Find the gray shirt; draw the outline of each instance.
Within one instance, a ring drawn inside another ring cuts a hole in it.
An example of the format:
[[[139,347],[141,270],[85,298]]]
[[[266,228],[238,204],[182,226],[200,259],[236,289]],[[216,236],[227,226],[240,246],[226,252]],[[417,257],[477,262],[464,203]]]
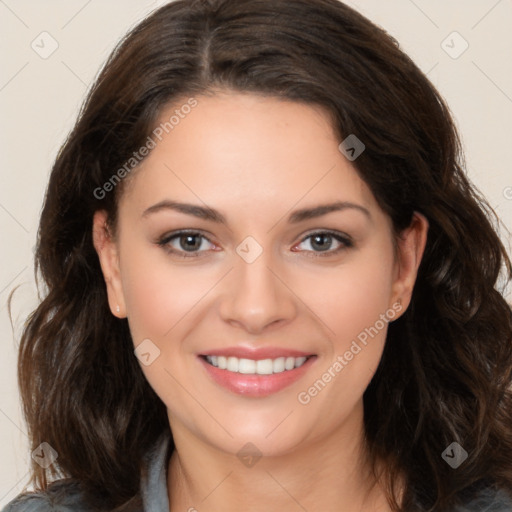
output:
[[[141,487],[142,507],[139,512],[169,512],[169,505],[167,487],[167,471],[170,437],[169,433],[165,433],[159,439],[152,450],[146,455],[147,473],[141,477]],[[80,493],[77,487],[70,486],[65,494],[61,493],[54,494],[50,491],[21,494],[7,505],[1,512],[92,512],[83,503]],[[502,491],[497,492],[487,488],[480,495],[465,506],[458,507],[452,512],[512,512],[512,498]]]
[[[137,509],[141,512],[169,512],[169,505],[167,489],[167,469],[170,444],[170,435],[167,431],[159,439],[151,451],[147,453],[145,459],[147,471],[141,476],[141,487],[142,509]],[[59,488],[58,483],[52,491],[53,484],[47,491],[43,491],[21,494],[8,504],[1,512],[91,512],[91,509],[84,504],[82,495],[79,488],[76,484],[64,484]]]

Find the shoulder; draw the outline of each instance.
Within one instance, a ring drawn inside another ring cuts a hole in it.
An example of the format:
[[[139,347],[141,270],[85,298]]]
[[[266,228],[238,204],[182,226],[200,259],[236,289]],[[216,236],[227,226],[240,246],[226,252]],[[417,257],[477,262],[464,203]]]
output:
[[[471,500],[468,504],[458,507],[454,512],[512,512],[512,496],[503,490],[496,489],[489,487],[480,491],[476,497]]]
[[[65,478],[51,483],[46,490],[22,493],[9,503],[0,512],[98,512],[106,509],[96,503],[101,500],[98,496],[91,497],[97,502],[92,506],[85,495],[79,481],[69,478]],[[168,511],[168,503],[166,483],[166,463],[172,446],[170,432],[164,432],[154,445],[145,456],[143,476],[141,480],[141,491],[115,510],[119,512],[140,512],[146,509]]]
[[[91,510],[86,504],[78,484],[75,482],[67,480],[61,480],[51,484],[45,491],[28,492],[19,495],[6,506],[1,512],[90,512]]]

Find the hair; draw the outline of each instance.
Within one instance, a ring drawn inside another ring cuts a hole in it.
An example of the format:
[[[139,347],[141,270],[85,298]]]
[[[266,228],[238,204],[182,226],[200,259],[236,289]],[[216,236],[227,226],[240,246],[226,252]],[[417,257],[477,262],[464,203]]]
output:
[[[114,317],[108,307],[106,287],[92,239],[92,217],[97,210],[106,210],[110,225],[115,231],[117,206],[127,176],[109,194],[95,194],[146,143],[163,109],[186,98],[231,91],[263,95],[324,108],[340,141],[354,133],[367,147],[353,164],[393,224],[395,238],[411,223],[415,210],[429,221],[428,239],[409,308],[402,317],[390,324],[383,357],[363,397],[366,444],[373,468],[379,458],[386,462],[385,490],[394,511],[442,511],[487,485],[512,492],[512,311],[497,284],[501,275],[511,280],[512,264],[498,235],[497,216],[465,175],[461,145],[448,108],[429,80],[386,32],[338,0],[178,0],[165,5],[138,24],[115,48],[89,91],[75,125],[61,149],[52,168],[39,227],[36,254],[36,274],[45,284],[44,298],[26,322],[19,349],[18,377],[24,413],[33,450],[45,440],[58,452],[58,459],[47,471],[32,461],[31,480],[39,489],[47,489],[50,480],[68,478],[81,484],[89,499],[112,509],[140,499],[140,479],[143,457],[161,434],[170,429],[165,406],[149,385],[135,356],[127,320]],[[455,472],[441,457],[442,451],[456,440],[470,456]],[[402,474],[405,487],[400,500],[393,483]]]

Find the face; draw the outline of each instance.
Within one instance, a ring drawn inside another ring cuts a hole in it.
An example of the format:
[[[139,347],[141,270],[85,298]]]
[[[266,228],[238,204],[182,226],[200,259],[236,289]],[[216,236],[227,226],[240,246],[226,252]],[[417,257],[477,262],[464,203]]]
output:
[[[248,94],[220,93],[210,97],[197,96],[197,106],[166,134],[128,181],[120,201],[116,239],[109,239],[103,232],[104,212],[95,215],[95,242],[107,283],[112,314],[127,318],[145,377],[167,407],[173,433],[192,436],[231,454],[249,441],[266,455],[285,453],[338,433],[362,407],[362,396],[376,370],[384,348],[388,323],[398,318],[407,307],[424,243],[426,223],[419,215],[394,247],[391,223],[353,167],[338,148],[341,141],[335,136],[325,112],[312,106]],[[162,121],[170,119],[175,107],[162,113]]]

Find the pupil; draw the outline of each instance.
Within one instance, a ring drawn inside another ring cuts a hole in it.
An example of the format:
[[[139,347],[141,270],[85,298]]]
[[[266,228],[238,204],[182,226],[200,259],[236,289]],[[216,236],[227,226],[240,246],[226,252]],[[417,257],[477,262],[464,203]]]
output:
[[[324,251],[330,248],[330,239],[330,235],[326,234],[324,235],[316,235],[313,237],[312,246],[315,248],[319,249],[320,251]]]

